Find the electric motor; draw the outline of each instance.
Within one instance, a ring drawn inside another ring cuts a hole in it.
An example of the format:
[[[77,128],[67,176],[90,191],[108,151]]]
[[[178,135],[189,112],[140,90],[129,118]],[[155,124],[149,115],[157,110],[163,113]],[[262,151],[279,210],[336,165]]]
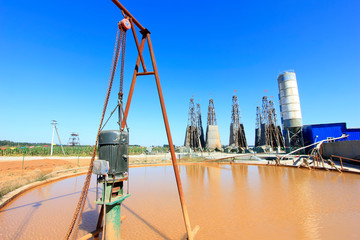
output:
[[[99,159],[105,160],[109,162],[109,168],[108,175],[110,179],[114,176],[118,176],[119,177],[124,176],[124,173],[128,172],[128,155],[129,137],[128,132],[124,131],[120,132],[119,130],[106,130],[101,132],[100,131],[99,140]]]

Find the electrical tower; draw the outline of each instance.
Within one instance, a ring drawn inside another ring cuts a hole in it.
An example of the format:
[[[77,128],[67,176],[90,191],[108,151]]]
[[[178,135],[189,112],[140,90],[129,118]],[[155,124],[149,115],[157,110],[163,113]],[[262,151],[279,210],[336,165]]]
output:
[[[79,133],[72,132],[74,133],[71,133],[68,141],[68,145],[73,146],[79,146],[80,144]]]
[[[240,149],[244,149],[248,148],[248,147],[244,130],[244,127],[240,120],[240,110],[237,96],[235,94],[232,98],[232,112],[230,128],[230,134],[229,145],[232,145],[239,150]]]

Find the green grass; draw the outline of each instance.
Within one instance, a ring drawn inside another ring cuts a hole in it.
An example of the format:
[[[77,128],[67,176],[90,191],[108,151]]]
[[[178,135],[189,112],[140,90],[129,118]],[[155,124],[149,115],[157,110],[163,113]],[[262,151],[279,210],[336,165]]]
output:
[[[0,156],[23,156],[25,150],[25,156],[49,156],[51,151],[50,144],[46,147],[42,145],[35,146],[31,148],[28,146],[17,146],[0,146]],[[63,146],[65,154],[65,156],[76,156],[87,157],[92,156],[94,148],[93,146]],[[129,154],[133,155],[146,154],[146,148],[138,146],[129,146]],[[53,148],[53,156],[64,156],[60,145],[55,145]],[[168,153],[169,149],[165,147],[153,147],[152,152],[156,154],[161,153]]]
[[[51,176],[46,176],[46,174],[42,174],[42,175],[37,178],[36,178],[34,182],[39,181],[43,181],[49,178]]]
[[[22,176],[19,175],[18,178],[10,180],[5,181],[0,183],[0,199],[5,195],[10,192],[16,190],[16,189],[33,182],[42,181],[43,181],[49,178],[51,176],[46,176],[46,173],[38,169],[32,171],[27,173],[26,175]]]

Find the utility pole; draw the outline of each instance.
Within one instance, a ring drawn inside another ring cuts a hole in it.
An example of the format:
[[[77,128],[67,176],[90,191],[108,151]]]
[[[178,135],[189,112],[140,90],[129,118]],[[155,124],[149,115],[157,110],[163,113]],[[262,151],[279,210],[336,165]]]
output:
[[[55,127],[57,123],[57,121],[56,120],[52,120],[52,123],[51,123],[53,126],[52,136],[51,147],[51,157],[53,154],[53,143],[54,139]]]
[[[55,130],[57,135],[63,154],[65,155],[65,154],[60,138],[56,125],[58,124],[56,120],[52,120],[51,124],[53,125],[52,141],[51,144],[51,157],[53,154],[54,138],[54,136]]]

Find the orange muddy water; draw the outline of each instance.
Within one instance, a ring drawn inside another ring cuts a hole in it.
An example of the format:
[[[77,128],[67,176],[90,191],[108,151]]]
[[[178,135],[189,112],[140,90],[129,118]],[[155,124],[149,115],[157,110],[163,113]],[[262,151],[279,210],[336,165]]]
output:
[[[265,166],[199,164],[181,166],[181,177],[192,226],[200,225],[200,229],[195,239],[342,239],[360,239],[360,175],[292,168]],[[127,216],[121,227],[122,239],[128,240],[141,239],[185,239],[185,231],[172,166],[130,168],[130,197],[122,204],[122,214]],[[0,211],[0,239],[63,239],[73,214],[85,177],[79,176],[38,187],[20,196]],[[99,209],[94,203],[96,193],[94,177],[93,176],[88,199],[79,229],[79,237],[95,229]]]

